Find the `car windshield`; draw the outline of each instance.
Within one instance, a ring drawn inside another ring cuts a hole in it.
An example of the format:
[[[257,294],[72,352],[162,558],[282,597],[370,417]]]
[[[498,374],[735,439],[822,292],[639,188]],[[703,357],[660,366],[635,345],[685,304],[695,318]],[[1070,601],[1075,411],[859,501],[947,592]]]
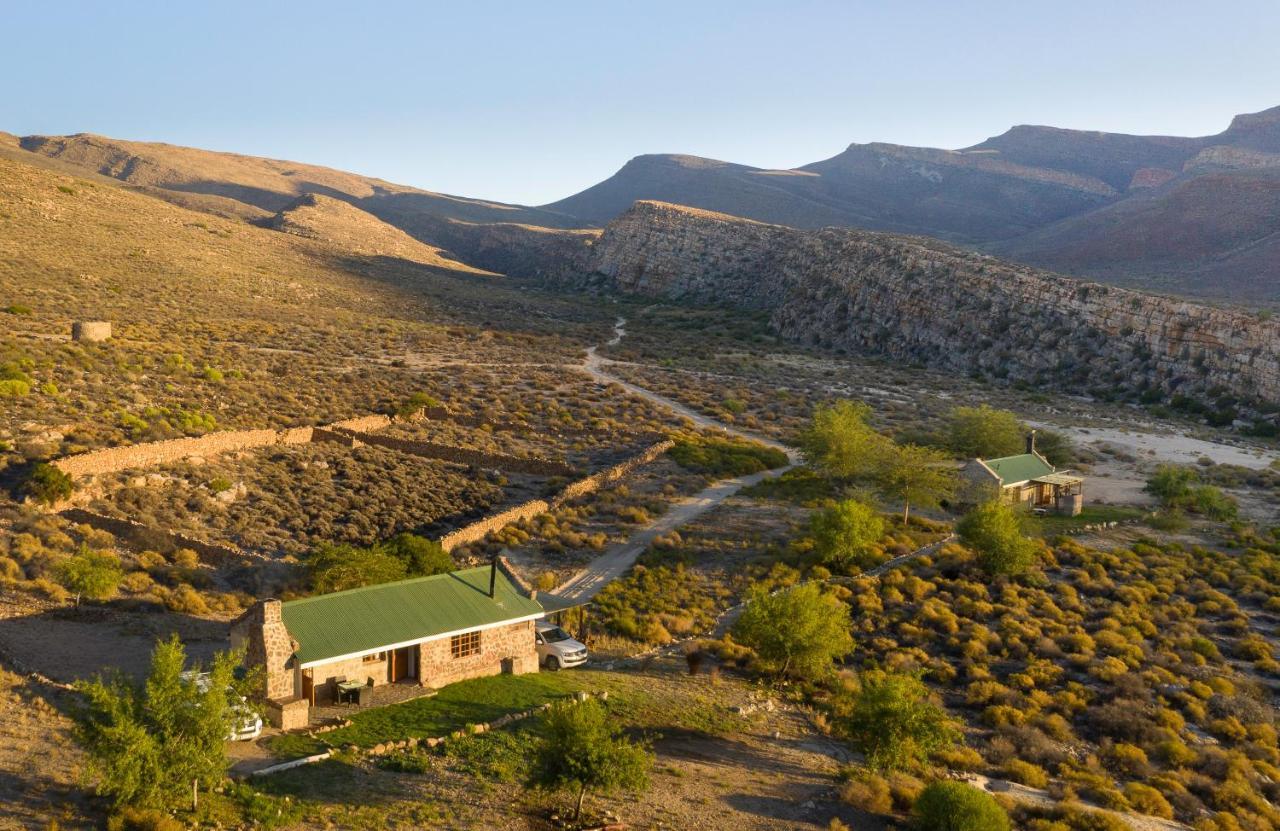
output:
[[[543,630],[541,633],[545,641],[549,643],[554,643],[573,639],[560,627],[553,627]]]

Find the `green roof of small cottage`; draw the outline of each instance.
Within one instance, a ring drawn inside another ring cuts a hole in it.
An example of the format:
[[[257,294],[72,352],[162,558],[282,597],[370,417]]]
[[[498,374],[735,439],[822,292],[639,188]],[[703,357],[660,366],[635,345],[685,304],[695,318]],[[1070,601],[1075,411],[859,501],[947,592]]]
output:
[[[983,459],[983,463],[993,471],[1000,478],[1003,485],[1010,485],[1030,480],[1054,472],[1054,468],[1037,454],[1031,453],[1022,454],[994,459]]]
[[[295,655],[303,665],[335,658],[371,652],[390,646],[543,614],[543,606],[522,593],[500,567],[497,572],[494,597],[489,597],[490,565],[354,589],[285,602],[280,609],[287,632],[300,644]]]

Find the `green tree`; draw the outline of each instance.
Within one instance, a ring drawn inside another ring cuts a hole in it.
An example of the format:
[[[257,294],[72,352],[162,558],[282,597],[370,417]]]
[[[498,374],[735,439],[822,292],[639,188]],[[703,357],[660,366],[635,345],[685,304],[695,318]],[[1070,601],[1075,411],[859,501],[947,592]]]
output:
[[[75,596],[75,605],[79,607],[82,597],[97,600],[107,599],[115,595],[124,574],[118,557],[107,551],[94,551],[83,545],[77,553],[58,565],[55,572],[58,582]]]
[[[895,447],[883,457],[876,475],[877,485],[886,497],[899,501],[903,506],[903,524],[907,525],[911,505],[935,506],[955,492],[958,484],[957,474],[953,464],[946,454],[931,448],[910,444]]]
[[[387,552],[403,561],[409,576],[423,576],[449,572],[455,570],[455,565],[449,553],[445,551],[438,541],[409,533],[400,533],[389,539],[385,544]]]
[[[771,595],[762,585],[753,585],[748,592],[745,606],[732,631],[736,641],[753,649],[762,668],[769,672],[805,679],[818,679],[830,671],[833,660],[849,653],[853,646],[849,607],[831,595],[824,593],[817,584],[807,583]]]
[[[74,483],[70,476],[52,464],[41,462],[34,466],[23,485],[22,492],[36,501],[50,506],[70,497],[74,489]]]
[[[871,557],[871,546],[880,540],[884,533],[885,521],[873,507],[859,501],[850,499],[838,502],[814,513],[811,519],[811,532],[814,538],[817,550],[824,564],[843,566],[853,565],[863,569],[879,564]]]
[[[1045,429],[1039,429],[1036,438],[1036,449],[1050,464],[1059,467],[1071,464],[1076,458],[1075,447],[1071,439],[1063,433]]]
[[[870,408],[865,404],[847,399],[816,407],[809,427],[800,435],[799,444],[807,463],[830,478],[855,479],[871,477],[892,448],[892,442],[869,424]]]
[[[1161,464],[1147,481],[1144,490],[1160,499],[1167,506],[1179,505],[1191,495],[1193,486],[1199,478],[1193,469],[1175,465]]]
[[[926,761],[931,754],[949,748],[959,739],[960,734],[943,709],[931,700],[928,689],[918,675],[885,672],[876,670],[864,674],[850,713],[844,721],[845,730],[856,748],[863,752],[870,767],[883,770],[897,770],[916,766]]]
[[[989,501],[975,507],[957,523],[956,530],[961,540],[978,552],[980,565],[991,575],[1016,575],[1025,572],[1035,560],[1037,547],[1035,542],[1024,534],[1024,517],[1018,510],[1009,505],[996,501]]]
[[[406,562],[379,545],[363,548],[345,544],[325,544],[316,549],[309,555],[307,562],[313,588],[318,592],[332,592],[403,579],[407,574]]]
[[[917,798],[913,807],[914,827],[920,831],[1009,831],[1011,824],[1007,813],[991,795],[972,786],[957,781],[936,781],[927,786]]]
[[[561,702],[550,709],[544,719],[543,736],[535,751],[529,779],[531,785],[554,791],[576,791],[575,821],[580,817],[585,796],[589,790],[607,793],[618,790],[634,791],[646,789],[653,757],[646,746],[629,741],[610,723],[608,713],[597,699],[589,699],[580,703]]]
[[[1013,455],[1023,452],[1026,428],[1012,412],[983,405],[976,407],[957,407],[951,410],[948,416],[944,434],[947,448],[957,455],[964,457],[995,458]]]
[[[127,806],[168,810],[191,798],[193,810],[199,788],[212,788],[223,782],[228,764],[223,746],[235,718],[232,708],[233,673],[240,657],[227,651],[216,656],[204,681],[184,676],[185,650],[176,636],[158,643],[152,654],[150,671],[145,683],[139,684],[118,673],[110,677],[77,682],[76,687],[86,701],[73,714],[76,736],[88,755],[90,770],[99,778],[98,790],[118,807]]]

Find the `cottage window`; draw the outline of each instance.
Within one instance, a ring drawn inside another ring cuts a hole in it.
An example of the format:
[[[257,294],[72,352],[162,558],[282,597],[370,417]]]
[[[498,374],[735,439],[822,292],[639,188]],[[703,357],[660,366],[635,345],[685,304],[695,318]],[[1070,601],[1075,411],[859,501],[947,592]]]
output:
[[[385,661],[386,657],[386,652],[380,652],[363,655],[362,662],[366,664],[375,663]]]
[[[452,658],[457,659],[479,654],[481,650],[481,632],[477,630],[452,636],[450,644]]]

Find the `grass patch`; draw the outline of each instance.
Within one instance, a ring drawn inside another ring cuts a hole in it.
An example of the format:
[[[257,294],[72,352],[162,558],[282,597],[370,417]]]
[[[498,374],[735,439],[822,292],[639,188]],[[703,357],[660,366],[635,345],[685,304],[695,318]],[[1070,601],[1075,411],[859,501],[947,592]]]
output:
[[[697,437],[678,440],[668,454],[682,467],[696,472],[714,475],[746,475],[784,466],[789,462],[784,451],[759,443],[736,440]]]
[[[490,721],[508,713],[528,709],[564,696],[585,687],[584,672],[568,673],[539,673],[516,676],[501,675],[469,680],[445,686],[436,696],[354,713],[351,726],[325,734],[325,741],[300,735],[282,735],[269,742],[270,750],[278,756],[292,758],[322,751],[326,745],[370,747],[383,742],[415,737],[443,736],[472,724]]]
[[[836,497],[837,491],[831,481],[819,475],[809,467],[797,467],[777,477],[765,479],[741,491],[741,495],[758,499],[770,499],[788,502],[806,507],[817,507],[827,500]]]
[[[1079,529],[1084,526],[1109,522],[1131,520],[1144,516],[1145,512],[1140,509],[1126,506],[1086,505],[1078,516],[1073,517],[1050,514],[1036,519],[1032,527],[1040,536],[1051,537]]]

